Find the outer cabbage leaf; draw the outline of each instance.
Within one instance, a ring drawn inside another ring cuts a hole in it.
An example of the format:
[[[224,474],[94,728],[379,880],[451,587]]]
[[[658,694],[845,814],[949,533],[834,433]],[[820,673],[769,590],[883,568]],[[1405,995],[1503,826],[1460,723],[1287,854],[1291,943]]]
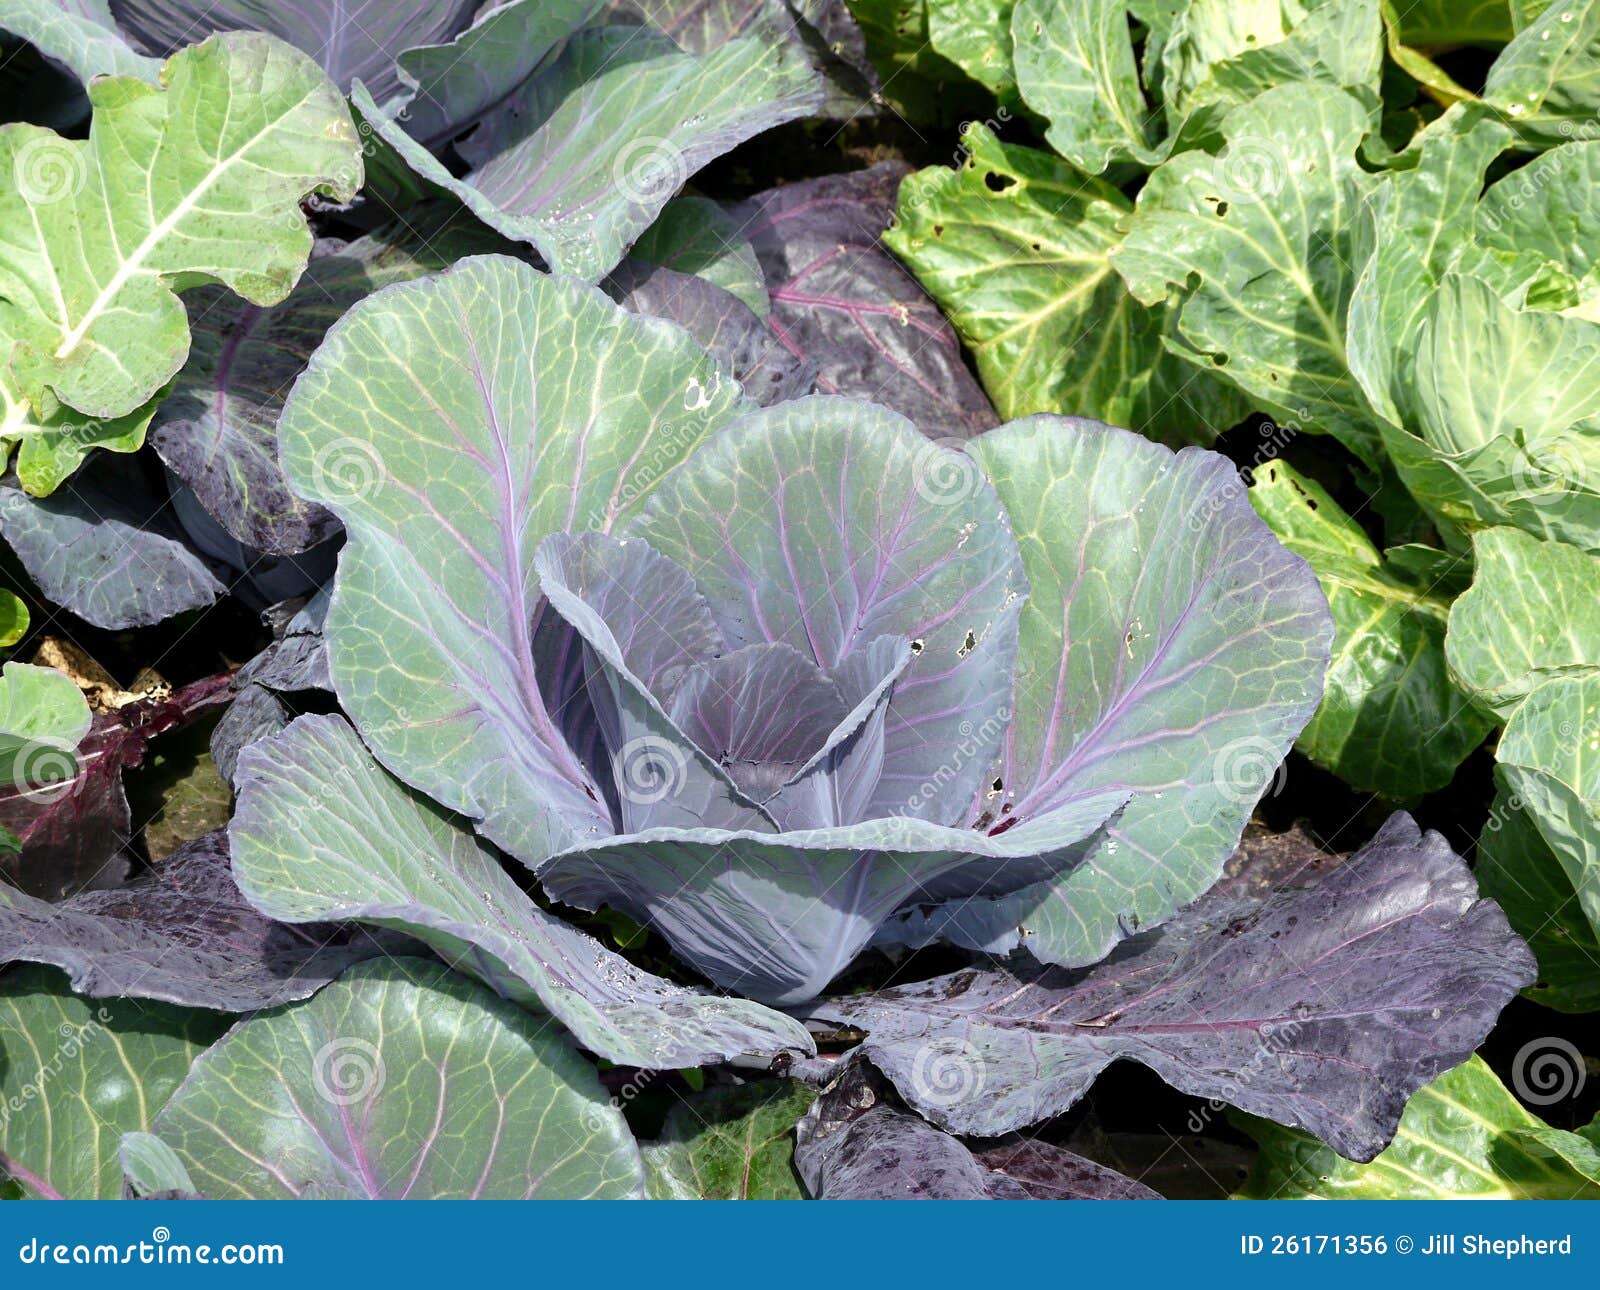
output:
[[[1050,122],[1045,136],[1053,148],[1079,168],[1098,175],[1116,162],[1133,162],[1152,167],[1163,159],[1168,149],[1157,146],[1158,117],[1147,106],[1140,80],[1125,0],[1087,0],[1083,4],[1059,5],[1043,0],[1019,0],[1011,17],[1015,73],[1023,100]]]
[[[1467,44],[1489,46],[1503,45],[1511,40],[1518,30],[1513,11],[1516,6],[1506,0],[1410,0],[1398,14],[1400,31],[1408,44],[1421,47]]]
[[[1019,102],[1012,53],[1011,18],[1017,0],[927,0],[927,23],[930,43],[936,52],[995,94],[1003,104]]]
[[[539,872],[554,897],[587,909],[608,905],[644,921],[672,944],[678,956],[727,988],[773,1003],[796,1004],[815,997],[860,951],[895,910],[906,903],[951,901],[956,909],[974,896],[1001,893],[1074,869],[1127,794],[1116,790],[1092,794],[998,838],[911,818],[875,819],[844,827],[767,833],[657,828],[556,855]]]
[[[1261,1143],[1261,1153],[1239,1196],[1249,1199],[1600,1199],[1600,1179],[1575,1167],[1562,1153],[1593,1156],[1594,1137],[1554,1130],[1525,1109],[1481,1058],[1474,1057],[1415,1093],[1407,1105],[1394,1143],[1368,1164],[1352,1163],[1305,1135],[1266,1122],[1241,1118],[1240,1123]]]
[[[146,429],[161,398],[160,393],[128,415],[104,420],[91,419],[63,403],[47,390],[43,392],[37,412],[20,391],[7,389],[7,383],[0,380],[0,456],[9,457],[13,444],[18,447],[15,464],[18,481],[32,494],[45,497],[61,485],[97,448],[114,453],[134,452],[144,443]],[[0,351],[11,348],[4,334],[0,332]]]
[[[600,11],[600,0],[497,0],[478,6],[476,20],[447,43],[425,43],[401,51],[396,58],[400,91],[391,98],[385,91],[394,78],[380,74],[376,81],[358,75],[377,102],[403,122],[408,136],[432,148],[443,144],[499,105],[521,85],[560,44],[586,25]]]
[[[791,46],[802,53],[823,77],[826,98],[817,111],[823,116],[850,122],[875,112],[881,87],[868,56],[864,37],[844,0],[607,0],[602,17],[609,22],[640,22],[669,36],[684,49],[694,53],[705,53],[739,37],[753,37],[772,44]]]
[[[1453,676],[1489,710],[1502,719],[1509,717],[1530,693],[1549,680],[1582,676],[1600,671],[1600,559],[1559,542],[1542,541],[1510,528],[1491,528],[1473,535],[1474,581],[1450,608],[1446,653]]]
[[[393,0],[353,17],[341,4],[323,5],[307,0],[279,3],[262,0],[222,0],[217,4],[196,0],[110,0],[119,27],[144,51],[166,55],[218,31],[259,30],[280,38],[315,59],[344,93],[361,81],[381,104],[403,114],[411,136],[431,145],[444,142],[477,119],[525,79],[554,46],[587,23],[601,7],[598,0]]]
[[[0,650],[9,649],[17,644],[26,634],[30,621],[30,616],[27,604],[23,599],[8,589],[0,588]]]
[[[1091,857],[1061,879],[993,901],[968,901],[906,925],[912,940],[942,935],[973,946],[1008,949],[1022,941],[1037,958],[1069,965],[1095,963],[1130,932],[1165,920],[1212,885],[1285,754],[1319,703],[1333,628],[1325,599],[1304,559],[1285,550],[1252,510],[1234,470],[1223,458],[1194,447],[1177,452],[1091,422],[1036,416],[977,440],[968,450],[997,489],[1014,526],[1032,593],[1022,615],[1013,716],[995,786],[973,808],[985,826],[1035,818],[1076,797],[1118,787],[1135,795]]]
[[[1230,111],[1219,125],[1227,145],[1218,155],[1187,151],[1156,170],[1141,192],[1127,237],[1111,256],[1135,297],[1152,305],[1179,294],[1177,333],[1187,353],[1242,389],[1255,406],[1300,429],[1331,434],[1371,465],[1377,461],[1377,435],[1345,354],[1345,317],[1361,263],[1357,256],[1365,205],[1380,181],[1357,164],[1357,149],[1372,126],[1370,108],[1342,89],[1314,83],[1281,85]]]
[[[1475,98],[1473,92],[1463,87],[1431,58],[1429,52],[1419,47],[1411,10],[1419,8],[1430,10],[1440,7],[1435,5],[1408,6],[1408,11],[1402,14],[1395,0],[1381,0],[1386,46],[1390,59],[1406,73],[1429,91],[1432,97],[1447,105]],[[1449,22],[1447,17],[1425,13],[1414,18],[1418,28],[1430,31]],[[1510,18],[1506,5],[1490,3],[1484,8],[1500,10],[1500,17],[1509,32]],[[1479,17],[1480,11],[1467,17],[1468,25]],[[1454,48],[1454,41],[1442,41],[1446,49]]]
[[[385,289],[357,305],[332,328],[291,395],[278,426],[283,465],[298,493],[333,510],[349,533],[326,626],[331,672],[342,703],[379,759],[403,780],[474,821],[487,837],[529,864],[611,827],[601,794],[559,730],[534,673],[533,624],[539,592],[532,554],[546,535],[571,528],[608,530],[635,511],[658,479],[744,404],[739,391],[678,328],[622,313],[596,291],[501,257],[468,258],[437,277]]]
[[[1517,795],[1501,785],[1479,838],[1474,872],[1484,893],[1501,904],[1512,926],[1525,938],[1540,964],[1539,979],[1523,991],[1529,999],[1560,1011],[1575,1013],[1600,1012],[1600,928],[1590,922],[1566,869]]]
[[[117,1153],[122,1133],[148,1130],[154,1117],[185,1076],[194,1060],[226,1027],[226,1019],[215,1014],[127,1000],[87,1001],[65,990],[63,978],[52,969],[28,966],[8,970],[0,979],[0,1106],[23,1105],[28,1110],[0,1117],[0,1178],[16,1181],[28,1197],[54,1199],[115,1199],[121,1195],[122,1176]]]
[[[975,1157],[982,1166],[1015,1184],[1031,1200],[1160,1200],[1161,1195],[1149,1187],[1107,1166],[1050,1143],[1022,1136],[975,1152]],[[1001,1192],[1004,1185],[999,1179],[990,1179],[991,1191]]]
[[[1234,0],[1192,0],[1175,14],[1160,43],[1160,74],[1152,74],[1147,62],[1146,77],[1160,85],[1169,133],[1200,137],[1221,110],[1246,101],[1262,91],[1287,82],[1318,82],[1354,90],[1367,100],[1376,100],[1382,66],[1383,39],[1379,0],[1291,0],[1239,4]]]
[[[335,717],[301,717],[281,736],[254,744],[241,755],[238,809],[231,830],[236,877],[250,902],[273,919],[295,924],[351,919],[413,933],[461,970],[478,976],[504,997],[553,1015],[587,1048],[611,1061],[655,1069],[671,1069],[735,1059],[767,1060],[782,1048],[810,1052],[811,1042],[799,1024],[749,1002],[700,994],[644,972],[535,905],[506,874],[494,854],[433,806],[396,783],[373,762],[347,725]]]
[[[165,90],[123,76],[100,79],[89,88],[94,114],[88,141],[67,141],[34,126],[0,127],[0,164],[24,180],[0,191],[0,335],[8,342],[8,421],[0,435],[16,434],[17,408],[30,404],[36,416],[49,417],[51,395],[91,420],[118,419],[145,405],[181,366],[188,349],[188,321],[173,288],[214,280],[262,306],[284,298],[305,265],[312,239],[298,211],[299,198],[318,188],[348,200],[360,185],[363,170],[354,128],[338,91],[308,58],[266,36],[230,33],[176,54],[164,68]]]
[[[914,122],[946,119],[971,97],[951,92],[953,82],[961,82],[961,70],[934,49],[930,34],[929,0],[847,0],[849,9],[861,28],[867,52],[881,80],[883,97],[897,113]]]
[[[1600,549],[1600,494],[1595,427],[1600,398],[1595,376],[1599,324],[1592,321],[1593,267],[1580,239],[1563,236],[1562,230],[1587,219],[1594,154],[1589,144],[1563,148],[1500,180],[1479,198],[1485,169],[1512,137],[1481,105],[1462,105],[1425,131],[1414,169],[1387,175],[1375,197],[1360,259],[1366,261],[1349,307],[1348,353],[1352,370],[1380,421],[1384,444],[1401,478],[1446,536],[1464,545],[1463,532],[1508,523],[1591,550]]]
[[[70,781],[79,771],[75,750],[89,730],[92,718],[85,698],[70,678],[54,669],[12,661],[0,668],[0,783],[7,791],[48,790]]]
[[[123,1134],[118,1150],[118,1159],[123,1175],[123,1199],[198,1199],[198,1193],[184,1166],[170,1147],[152,1134],[137,1131]]]
[[[1533,958],[1493,903],[1479,900],[1469,871],[1438,834],[1422,835],[1408,816],[1394,815],[1370,845],[1314,882],[1310,873],[1273,872],[1263,890],[1239,883],[1226,885],[1087,974],[1028,967],[971,969],[914,985],[828,1000],[810,1011],[869,1031],[863,1050],[914,1108],[951,1131],[989,1137],[1045,1120],[1073,1104],[1106,1066],[1121,1058],[1139,1061],[1188,1094],[1214,1098],[1314,1133],[1344,1156],[1368,1161],[1389,1143],[1409,1093],[1471,1054],[1517,989],[1534,979]]]
[[[395,949],[396,938],[324,925],[289,927],[265,919],[244,902],[230,873],[227,837],[220,830],[190,842],[160,862],[152,874],[116,890],[84,892],[52,905],[21,893],[0,894],[0,961],[47,963],[68,972],[74,992],[93,998],[143,998],[220,1011],[247,1012],[311,995],[353,963]]]
[[[609,1104],[594,1071],[556,1030],[438,964],[412,958],[359,965],[313,999],[246,1019],[200,1058],[151,1126],[208,1199],[371,1198],[500,1199],[636,1197],[643,1193],[643,1162],[619,1110]]]
[[[150,438],[166,465],[190,486],[207,512],[235,539],[250,547],[273,554],[304,552],[338,532],[338,524],[328,510],[295,497],[278,463],[276,423],[289,389],[330,326],[352,305],[386,285],[437,271],[466,255],[497,250],[505,244],[456,210],[408,214],[405,220],[349,243],[319,243],[306,273],[287,299],[269,309],[231,300],[221,287],[202,288],[190,296],[193,340],[189,358],[151,425]],[[329,471],[351,470],[358,485],[364,462],[357,458],[330,464]]]
[[[446,39],[468,24],[478,0],[385,0],[384,4],[360,7],[355,15],[343,4],[304,0],[109,0],[110,9],[121,29],[145,52],[164,57],[217,32],[262,31],[283,40],[317,61],[337,87],[345,91],[360,78],[384,98],[399,92],[402,84],[394,62],[400,50]]]
[[[180,613],[209,606],[225,594],[232,579],[227,568],[196,551],[176,519],[165,489],[151,482],[126,458],[103,456],[46,499],[33,497],[12,484],[0,483],[0,532],[36,585],[51,601],[97,627],[117,630],[154,624]]]
[[[1525,146],[1537,149],[1555,147],[1592,128],[1600,105],[1600,8],[1586,0],[1552,4],[1521,28],[1489,69],[1483,89],[1483,99],[1502,110]]]
[[[1173,443],[1207,443],[1244,417],[1249,407],[1237,391],[1200,366],[1171,353],[1163,342],[1176,316],[1159,303],[1147,307],[1131,297],[1108,256],[1133,205],[1117,190],[1037,150],[1001,143],[983,124],[971,124],[962,135],[965,158],[955,169],[930,168],[907,178],[900,189],[896,224],[883,238],[948,314],[976,361],[986,389],[1004,418],[1051,412],[1090,416]]]
[[[820,88],[812,70],[788,49],[741,38],[702,56],[687,54],[666,38],[637,28],[591,28],[577,34],[485,118],[459,147],[471,170],[458,180],[358,83],[351,96],[362,115],[421,177],[455,194],[484,222],[507,237],[530,242],[556,271],[596,280],[613,268],[690,175],[724,152],[771,127],[807,114],[819,104]]]
[[[1595,271],[1599,262],[1593,243],[1580,235],[1594,206],[1593,188],[1600,177],[1600,141],[1575,141],[1541,155],[1486,189],[1472,214],[1473,240],[1513,261],[1530,253],[1544,259],[1546,268],[1556,268],[1575,284],[1580,297],[1577,311],[1594,316],[1593,306],[1583,310],[1584,297],[1591,301],[1596,291]]]
[[[886,250],[884,232],[894,217],[896,191],[906,171],[898,162],[885,162],[864,171],[781,185],[734,207],[733,215],[753,242],[771,299],[769,327],[782,344],[799,358],[815,365],[817,391],[871,399],[910,417],[932,438],[966,438],[996,424],[991,406],[964,363],[957,337],[937,307]]]
[[[795,1164],[812,1199],[875,1200],[896,1199],[984,1200],[997,1198],[991,1189],[998,1184],[1006,1198],[1015,1198],[1016,1187],[1004,1176],[995,1177],[983,1168],[964,1144],[923,1120],[884,1101],[884,1081],[866,1062],[851,1062],[813,1104],[798,1126]]]
[[[1488,504],[1471,507],[1480,516],[1498,509],[1530,531],[1577,541],[1591,550],[1600,546],[1600,468],[1600,321],[1508,306],[1488,281],[1451,272],[1432,295],[1416,332],[1408,426],[1439,456],[1455,463],[1471,492],[1486,496]]]
[[[715,202],[703,197],[684,195],[668,202],[655,222],[634,244],[630,254],[636,259],[671,269],[680,274],[695,274],[735,296],[763,319],[770,311],[770,302],[755,251],[740,222]]]
[[[1550,680],[1533,691],[1511,717],[1497,747],[1497,776],[1514,800],[1518,800],[1571,887],[1578,909],[1588,921],[1591,936],[1600,937],[1600,673]]]
[[[816,1199],[1159,1199],[1156,1194],[1131,1179],[1049,1143],[1029,1141],[992,1146],[975,1154],[953,1137],[895,1106],[888,1098],[884,1080],[866,1062],[850,1061],[802,1119],[797,1130],[796,1162],[810,1194]]]
[[[812,393],[817,383],[818,365],[791,352],[768,327],[766,322],[739,298],[705,278],[647,264],[630,256],[603,283],[608,295],[629,311],[663,318],[682,327],[739,382],[751,399],[764,406]]]
[[[1095,175],[1120,162],[1156,167],[1176,148],[1206,145],[1214,139],[1219,115],[1276,85],[1317,83],[1361,90],[1367,99],[1376,99],[1383,44],[1378,0],[1307,0],[1242,4],[1229,0],[1192,0],[1168,13],[1118,0],[1059,5],[1043,0],[1019,0],[1011,20],[1018,86],[1025,103],[1050,121],[1045,136],[1057,153]],[[1158,39],[1146,40],[1142,74],[1135,55],[1129,12],[1161,28]],[[1146,103],[1146,86],[1161,99],[1159,110]]]
[[[1493,725],[1452,682],[1446,667],[1446,618],[1465,562],[1426,547],[1399,548],[1382,557],[1361,528],[1323,488],[1275,460],[1254,469],[1251,503],[1287,546],[1310,561],[1329,600],[1335,623],[1335,643],[1322,704],[1299,738],[1298,749],[1357,788],[1402,800],[1445,787],[1461,761],[1480,744]]]
[[[118,31],[110,10],[110,0],[9,0],[0,19],[4,29],[28,41],[49,58],[67,67],[84,85],[97,75],[129,75],[154,84],[159,80],[160,60],[136,52]]]
[[[1349,304],[1347,331],[1350,367],[1370,405],[1382,420],[1395,427],[1403,423],[1401,404],[1407,399],[1408,363],[1414,331],[1434,289],[1449,270],[1461,261],[1471,237],[1475,202],[1482,192],[1486,168],[1510,141],[1509,131],[1479,106],[1466,105],[1454,107],[1417,137],[1414,166],[1389,173],[1373,192],[1355,254],[1359,277]]]

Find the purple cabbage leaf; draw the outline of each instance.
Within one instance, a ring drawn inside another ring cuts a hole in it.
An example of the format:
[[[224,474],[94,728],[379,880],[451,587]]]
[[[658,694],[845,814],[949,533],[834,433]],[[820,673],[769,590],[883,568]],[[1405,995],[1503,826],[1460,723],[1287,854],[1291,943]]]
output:
[[[965,439],[993,427],[997,420],[990,402],[965,364],[956,335],[934,302],[883,245],[880,237],[893,221],[897,189],[909,169],[900,162],[883,162],[867,170],[782,185],[732,207],[736,223],[754,247],[772,303],[767,325],[783,345],[798,358],[816,366],[818,392],[862,397],[899,411],[936,439]]]
[[[897,1105],[885,1080],[869,1063],[850,1059],[797,1125],[795,1164],[811,1196],[816,1199],[1160,1199],[1155,1192],[1127,1177],[1048,1142],[1031,1141],[1002,1142],[977,1151]]]
[[[398,939],[385,933],[323,925],[291,926],[268,920],[245,902],[232,879],[226,835],[219,830],[183,845],[147,875],[119,889],[83,891],[55,905],[0,887],[0,961],[46,963],[68,972],[74,992],[93,998],[132,997],[229,1012],[253,1011],[309,996],[355,962],[397,949]]]
[[[139,464],[119,455],[101,454],[48,497],[34,497],[12,482],[0,483],[0,533],[34,583],[50,600],[95,626],[116,630],[151,625],[179,613],[208,607],[225,594],[232,579],[226,565],[197,551],[175,514],[166,488],[143,474]]]
[[[1322,873],[1325,858],[1284,852],[1230,879],[1163,926],[1128,942],[1100,966],[1078,972],[1019,960],[812,1006],[814,1015],[869,1031],[862,1053],[889,1076],[909,1105],[951,1132],[992,1137],[1045,1120],[1071,1107],[1114,1060],[1138,1060],[1179,1089],[1308,1131],[1351,1159],[1369,1160],[1389,1143],[1410,1094],[1470,1056],[1514,994],[1534,980],[1536,964],[1495,903],[1480,899],[1469,871],[1438,834],[1424,834],[1404,813],[1393,815],[1367,847]]]
[[[291,294],[280,304],[264,308],[233,298],[221,287],[202,287],[185,298],[191,315],[191,351],[169,395],[158,407],[148,438],[165,463],[193,492],[207,513],[238,543],[272,555],[305,552],[338,533],[337,523],[324,508],[307,503],[294,495],[277,464],[276,422],[289,389],[330,325],[354,303],[386,285],[439,270],[463,255],[496,250],[504,244],[458,210],[431,208],[348,243],[325,239],[317,243],[307,270]],[[331,461],[325,468],[358,485],[365,460]]]

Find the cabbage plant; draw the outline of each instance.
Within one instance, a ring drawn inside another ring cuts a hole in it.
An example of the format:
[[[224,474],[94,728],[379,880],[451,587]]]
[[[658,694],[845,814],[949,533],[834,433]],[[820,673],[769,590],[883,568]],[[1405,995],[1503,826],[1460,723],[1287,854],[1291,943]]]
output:
[[[1091,963],[1135,927],[1161,921],[1213,882],[1269,776],[1318,699],[1329,631],[1326,604],[1305,565],[1273,540],[1218,457],[1171,452],[1093,423],[1034,418],[979,437],[959,453],[872,404],[816,396],[756,411],[681,333],[619,313],[600,297],[502,258],[475,258],[417,286],[372,296],[332,331],[296,387],[280,425],[284,465],[297,488],[338,515],[349,534],[325,627],[334,686],[360,738],[389,773],[465,819],[568,905],[618,908],[660,930],[683,960],[721,986],[778,1004],[814,998],[898,912],[916,909],[922,933],[1013,943],[1028,922],[1030,947],[1047,962]],[[245,769],[244,816],[257,801]]]
[[[158,888],[46,907],[14,898],[0,921],[0,954],[62,966],[79,989],[227,1010],[259,1008],[196,1058],[177,1036],[149,1053],[150,1070],[188,1069],[105,1170],[133,1191],[217,1196],[698,1194],[701,1142],[680,1124],[642,1152],[580,1051],[640,1073],[715,1065],[880,1086],[872,1117],[838,1113],[837,1087],[801,1123],[795,1161],[811,1195],[884,1194],[854,1166],[853,1134],[894,1142],[917,1187],[960,1176],[975,1195],[1027,1192],[950,1135],[997,1136],[1059,1114],[1116,1058],[1141,1060],[1178,1087],[1313,1132],[1342,1154],[1366,1160],[1387,1144],[1409,1093],[1466,1057],[1531,970],[1529,955],[1444,841],[1397,816],[1369,847],[1335,867],[1313,847],[1267,849],[1218,884],[1250,813],[1319,698],[1332,624],[1314,575],[1259,521],[1225,460],[1079,419],[1033,416],[959,444],[930,440],[899,415],[864,401],[817,395],[760,408],[678,327],[622,311],[595,289],[495,255],[372,294],[330,329],[289,398],[279,425],[283,468],[299,495],[337,515],[347,534],[322,629],[337,712],[304,716],[243,748],[229,833],[188,849],[176,871],[226,915],[230,932],[202,948],[174,944],[180,913]],[[938,941],[974,952],[967,970],[863,994],[829,992],[868,950]],[[807,1102],[757,1082],[717,1112],[785,1134]],[[606,947],[585,910],[625,915],[665,949],[650,959]],[[29,977],[2,1000],[26,1030],[54,1022]],[[868,1036],[840,1065],[817,1058],[839,1022]],[[1132,1181],[1090,1169],[1089,1194],[1142,1194]],[[39,1143],[41,1179],[72,1174]]]

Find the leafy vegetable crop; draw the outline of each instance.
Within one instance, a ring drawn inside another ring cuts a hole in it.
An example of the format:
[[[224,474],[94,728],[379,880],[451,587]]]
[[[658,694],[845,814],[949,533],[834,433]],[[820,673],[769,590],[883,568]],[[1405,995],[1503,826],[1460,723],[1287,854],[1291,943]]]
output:
[[[396,0],[356,26],[342,5],[0,0],[18,118],[0,126],[0,654],[0,1108],[0,1197],[1150,1198],[1215,1192],[1217,1174],[1153,1161],[1152,1140],[1233,1161],[1240,1196],[1600,1195],[1587,1014],[1600,1007],[1600,461],[1599,3],[1178,2],[906,0]]]

